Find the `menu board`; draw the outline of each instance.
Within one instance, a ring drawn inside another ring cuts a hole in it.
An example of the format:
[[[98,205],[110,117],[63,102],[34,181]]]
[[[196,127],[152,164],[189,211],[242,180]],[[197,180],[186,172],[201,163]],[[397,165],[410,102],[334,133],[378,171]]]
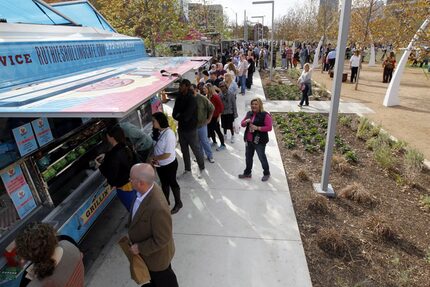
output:
[[[32,127],[30,123],[27,123],[12,130],[13,134],[21,156],[24,156],[38,149],[38,147],[35,136],[33,132]]]
[[[49,123],[47,119],[48,118],[39,118],[31,122],[37,141],[38,142],[40,147],[41,147],[50,142],[54,139],[52,133]]]
[[[26,181],[26,180],[19,165],[15,165],[8,168],[2,173],[0,175],[5,186],[6,190],[12,201],[21,219],[25,217],[37,206],[30,188]]]

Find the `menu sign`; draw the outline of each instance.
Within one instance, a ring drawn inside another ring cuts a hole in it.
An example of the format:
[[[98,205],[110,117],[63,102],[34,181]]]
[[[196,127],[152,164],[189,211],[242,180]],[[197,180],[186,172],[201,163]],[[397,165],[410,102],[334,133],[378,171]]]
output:
[[[7,169],[0,175],[5,186],[6,190],[8,194],[12,200],[17,211],[21,219],[25,217],[36,207],[36,203],[33,196],[29,186],[28,185],[25,178],[19,165],[15,165]]]
[[[49,123],[47,119],[48,118],[40,118],[35,120],[31,123],[33,127],[39,146],[43,146],[48,143],[52,141],[54,139],[51,130]]]
[[[24,156],[33,151],[38,149],[38,147],[32,128],[30,123],[28,123],[23,125],[12,130],[13,134],[19,150],[21,156]]]

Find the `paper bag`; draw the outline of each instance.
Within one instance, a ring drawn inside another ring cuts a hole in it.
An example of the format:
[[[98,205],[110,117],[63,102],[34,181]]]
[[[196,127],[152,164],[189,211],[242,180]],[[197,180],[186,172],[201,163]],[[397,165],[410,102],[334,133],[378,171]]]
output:
[[[144,284],[149,282],[151,278],[150,277],[149,271],[145,262],[144,261],[141,256],[132,254],[129,249],[130,247],[129,240],[127,236],[125,236],[120,239],[118,243],[130,262],[130,268],[131,278],[138,284]]]

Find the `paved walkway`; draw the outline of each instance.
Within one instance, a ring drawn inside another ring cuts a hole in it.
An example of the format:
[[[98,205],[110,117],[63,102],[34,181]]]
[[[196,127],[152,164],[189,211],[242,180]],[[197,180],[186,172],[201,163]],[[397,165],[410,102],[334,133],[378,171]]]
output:
[[[180,286],[187,287],[245,287],[280,286],[308,287],[312,286],[298,227],[279,150],[274,133],[270,132],[270,141],[266,150],[272,175],[268,182],[261,182],[262,170],[256,155],[254,161],[253,179],[239,180],[236,176],[243,171],[245,165],[243,135],[243,129],[233,145],[228,139],[227,150],[219,152],[214,151],[215,163],[206,162],[206,171],[201,179],[197,179],[197,165],[193,165],[193,174],[179,179],[185,208],[173,217],[176,252],[172,265],[178,277]],[[127,260],[115,243],[127,230],[122,227],[106,246],[92,268],[87,272],[86,285],[90,287],[127,286],[138,286],[130,280]],[[252,98],[258,96],[264,99],[264,95],[259,74],[255,72],[253,89],[244,96],[238,95],[237,105],[240,117],[244,116]],[[178,174],[182,174],[183,168],[178,148],[180,165]],[[126,223],[124,217],[122,226]]]
[[[266,110],[272,112],[297,112],[301,111],[311,113],[329,113],[331,101],[312,101],[312,96],[310,99],[310,106],[303,106],[302,108],[298,107],[298,101],[265,101],[264,105]],[[339,113],[354,113],[365,114],[374,113],[374,111],[362,104],[358,103],[351,103],[339,102]]]

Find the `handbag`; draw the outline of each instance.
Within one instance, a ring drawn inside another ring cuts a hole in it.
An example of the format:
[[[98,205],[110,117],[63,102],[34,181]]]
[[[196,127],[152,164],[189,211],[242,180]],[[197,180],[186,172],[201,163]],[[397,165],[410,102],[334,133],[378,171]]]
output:
[[[140,255],[135,255],[131,253],[129,249],[130,245],[129,240],[127,236],[123,236],[118,242],[122,250],[128,259],[130,264],[130,270],[131,278],[139,285],[147,283],[151,280],[150,274],[148,268],[146,264]]]
[[[306,87],[305,84],[302,83],[300,86],[300,90],[303,91],[304,91]]]

